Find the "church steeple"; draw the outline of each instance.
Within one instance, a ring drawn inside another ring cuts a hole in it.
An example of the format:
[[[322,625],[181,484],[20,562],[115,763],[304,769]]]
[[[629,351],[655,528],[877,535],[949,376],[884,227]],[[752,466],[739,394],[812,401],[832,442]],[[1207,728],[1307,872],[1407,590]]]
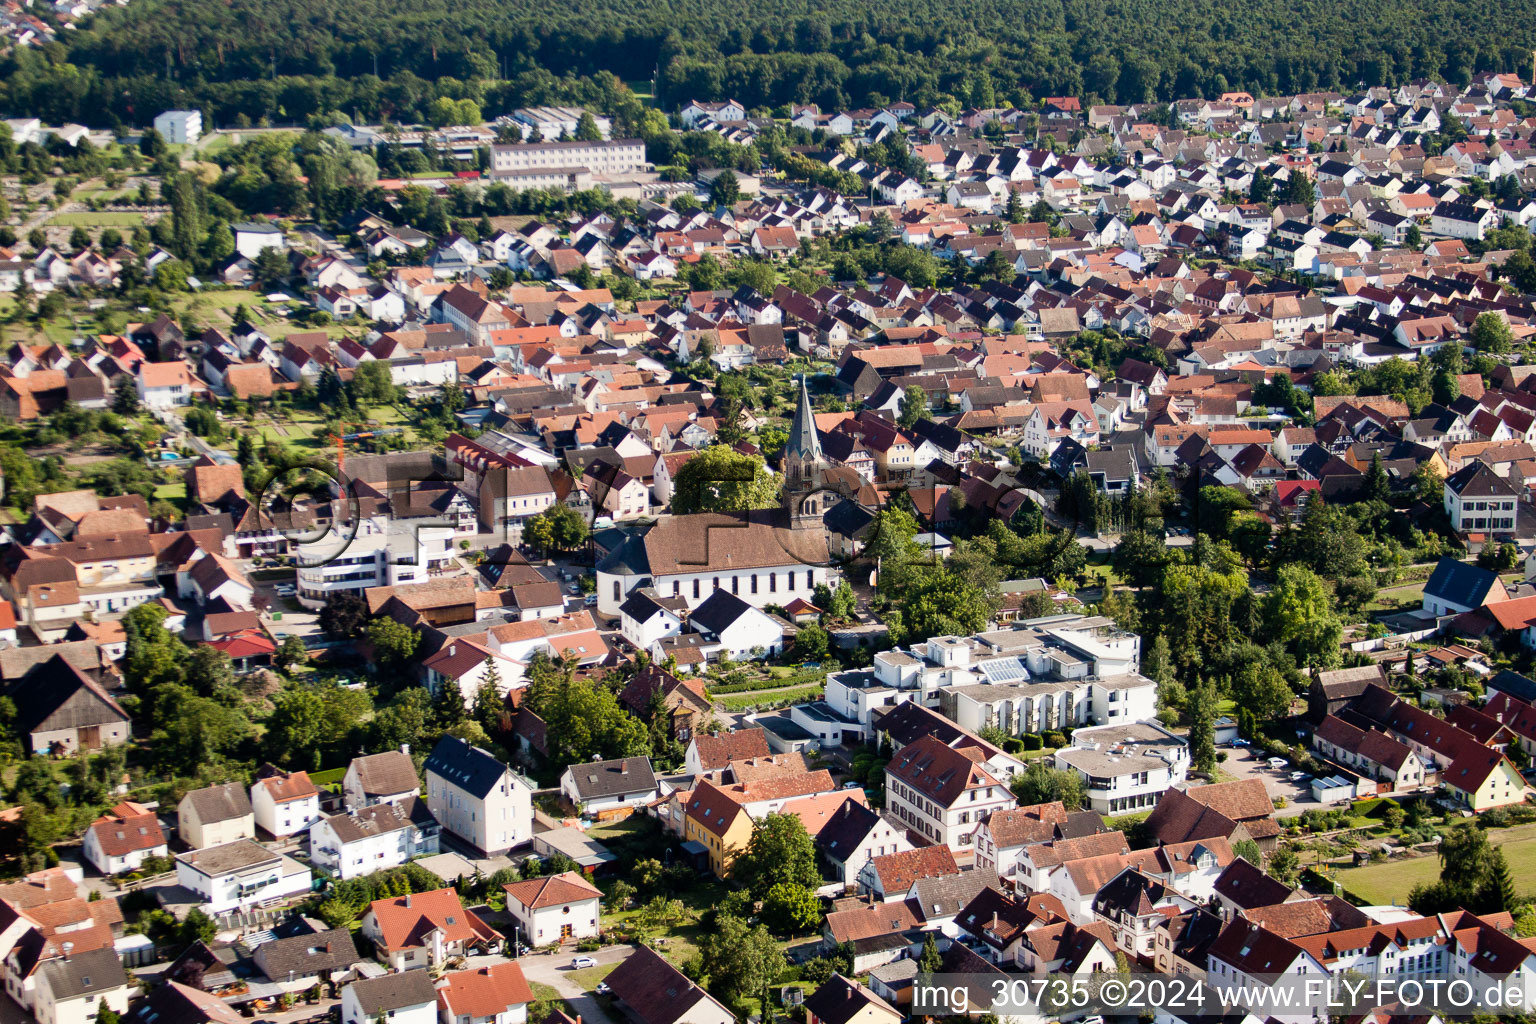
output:
[[[789,440],[785,451],[786,467],[791,459],[801,462],[819,463],[824,459],[815,424],[814,414],[805,379],[802,374],[797,405],[791,424]]]
[[[794,529],[821,528],[825,496],[814,493],[822,484],[822,470],[825,464],[806,383],[802,375],[798,400],[791,424],[783,461],[785,479],[783,495]]]

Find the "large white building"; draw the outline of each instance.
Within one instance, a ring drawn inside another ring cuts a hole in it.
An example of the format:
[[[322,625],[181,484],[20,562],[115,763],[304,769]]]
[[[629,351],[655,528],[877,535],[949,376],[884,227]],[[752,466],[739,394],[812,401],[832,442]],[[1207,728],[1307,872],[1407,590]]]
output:
[[[166,142],[171,144],[188,145],[195,143],[201,136],[203,127],[201,113],[197,110],[168,110],[154,117],[153,126]]]
[[[949,719],[970,732],[996,727],[1014,735],[1072,727],[1150,721],[1156,716],[1156,683],[1139,674],[1139,636],[1119,629],[1112,620],[1101,616],[1063,615],[1020,622],[967,637],[943,636],[874,655],[872,667],[829,674],[823,700],[791,708],[791,719],[826,745],[861,742],[873,735],[875,718],[908,701],[939,710]]]
[[[393,524],[387,515],[357,519],[355,532],[339,517],[331,529],[315,543],[304,545],[297,573],[297,600],[311,611],[323,608],[337,593],[360,593],[372,587],[408,585],[421,582],[455,568],[455,527],[451,525],[428,525],[414,521]]]
[[[491,147],[490,177],[494,180],[513,183],[527,175],[573,175],[582,173],[594,177],[614,179],[632,175],[647,170],[644,141],[637,139],[618,140],[547,142],[516,144],[496,144]]]
[[[204,911],[214,916],[237,910],[247,910],[265,901],[310,891],[312,875],[309,868],[289,857],[270,851],[252,839],[239,839],[234,842],[176,855],[177,882],[201,897]]]
[[[574,138],[583,115],[589,112],[579,107],[557,106],[539,106],[514,110],[510,119],[518,124],[526,136],[536,129],[543,140],[557,140],[563,135]],[[607,139],[611,136],[612,122],[608,117],[593,113],[593,120],[603,139]]]
[[[1116,815],[1149,811],[1168,788],[1186,781],[1190,755],[1185,741],[1153,722],[1138,722],[1079,729],[1072,734],[1072,746],[1056,751],[1053,757],[1056,767],[1073,771],[1082,779],[1090,808],[1099,814]]]
[[[948,846],[957,853],[971,853],[976,831],[992,812],[1016,806],[1008,785],[966,754],[929,735],[898,750],[887,765],[886,804],[888,813],[934,843]]]

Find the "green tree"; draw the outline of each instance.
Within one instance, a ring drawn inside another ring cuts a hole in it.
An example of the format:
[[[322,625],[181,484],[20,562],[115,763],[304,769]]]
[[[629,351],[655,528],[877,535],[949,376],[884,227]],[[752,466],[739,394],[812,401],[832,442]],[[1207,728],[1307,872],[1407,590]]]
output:
[[[1190,751],[1191,765],[1195,770],[1207,773],[1213,771],[1217,763],[1214,736],[1214,727],[1218,697],[1212,680],[1198,681],[1190,697],[1189,706],[1190,727],[1187,739]]]
[[[118,377],[113,389],[113,411],[120,415],[133,415],[139,412],[141,407],[135,377],[125,373]]]
[[[402,674],[414,659],[421,639],[419,633],[389,618],[380,617],[370,620],[366,628],[366,636],[374,652],[374,663],[386,674]]]
[[[1273,636],[1288,647],[1302,665],[1330,668],[1338,665],[1341,655],[1339,646],[1342,635],[1342,625],[1334,609],[1331,595],[1319,576],[1303,565],[1285,565],[1280,568],[1273,588],[1265,601],[1265,613]]]
[[[919,959],[919,973],[936,974],[942,969],[943,959],[937,948],[933,932],[926,933]]]
[[[1059,801],[1070,810],[1080,809],[1085,803],[1085,789],[1081,777],[1073,770],[1056,768],[1039,759],[1030,761],[1024,772],[1016,775],[1011,784],[1011,790],[1020,804],[1026,806]]]
[[[821,919],[821,904],[814,891],[807,887],[790,883],[777,883],[769,889],[763,899],[761,911],[762,919],[771,929],[780,934],[799,934],[813,929]]]
[[[739,181],[735,173],[729,170],[724,170],[719,173],[711,184],[709,193],[711,204],[715,206],[733,207],[740,197],[740,190]]]
[[[1365,477],[1364,488],[1367,499],[1385,501],[1390,499],[1391,491],[1390,480],[1382,463],[1379,452],[1374,452],[1372,458],[1371,465]]]
[[[814,623],[807,623],[800,626],[795,637],[793,648],[794,656],[805,662],[819,662],[826,658],[829,647],[829,635],[826,629]]]
[[[193,907],[182,921],[178,930],[178,941],[186,947],[198,942],[211,942],[217,934],[217,924],[199,908]]]
[[[781,947],[764,925],[751,926],[736,916],[719,915],[713,931],[702,937],[699,943],[700,966],[711,992],[730,1003],[739,1006],[745,998],[758,996],[785,971],[787,962]]]
[[[1513,336],[1507,321],[1499,312],[1488,311],[1480,314],[1474,320],[1470,334],[1471,342],[1478,351],[1496,354],[1508,353],[1513,348]]]
[[[308,663],[308,653],[303,640],[295,635],[288,635],[273,656],[273,664],[279,671],[287,673],[293,667]]]
[[[1286,203],[1306,205],[1309,209],[1315,202],[1316,194],[1312,181],[1302,173],[1292,171],[1288,179],[1286,189]]]
[[[929,407],[926,393],[920,384],[912,384],[905,387],[900,404],[900,413],[898,422],[901,427],[909,430],[922,420],[929,418]]]
[[[772,507],[778,501],[778,482],[768,471],[761,457],[743,454],[723,445],[714,445],[686,461],[675,476],[671,507],[674,515],[683,515],[701,512],[733,512]]]
[[[751,836],[746,846],[733,863],[732,876],[759,899],[765,898],[768,892],[777,885],[791,885],[813,890],[820,885],[820,875],[816,865],[816,855],[813,842],[800,818],[792,814],[769,814],[754,822]]]
[[[594,116],[589,111],[583,111],[577,123],[575,134],[575,140],[589,142],[600,141],[603,136]]]
[[[1288,886],[1295,886],[1299,872],[1299,859],[1295,851],[1288,846],[1281,846],[1271,855],[1266,871],[1277,880]]]

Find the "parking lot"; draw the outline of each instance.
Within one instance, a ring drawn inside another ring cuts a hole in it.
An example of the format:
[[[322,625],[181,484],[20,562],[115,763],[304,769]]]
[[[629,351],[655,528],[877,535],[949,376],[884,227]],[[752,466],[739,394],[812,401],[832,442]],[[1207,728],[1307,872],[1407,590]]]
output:
[[[1223,747],[1219,752],[1227,755],[1225,761],[1220,764],[1220,769],[1233,779],[1259,778],[1263,781],[1270,798],[1286,797],[1287,807],[1275,811],[1276,817],[1294,816],[1309,809],[1322,807],[1313,798],[1307,781],[1296,783],[1289,780],[1288,775],[1297,769],[1289,763],[1284,769],[1275,770],[1268,765],[1267,756],[1251,747],[1233,749]]]

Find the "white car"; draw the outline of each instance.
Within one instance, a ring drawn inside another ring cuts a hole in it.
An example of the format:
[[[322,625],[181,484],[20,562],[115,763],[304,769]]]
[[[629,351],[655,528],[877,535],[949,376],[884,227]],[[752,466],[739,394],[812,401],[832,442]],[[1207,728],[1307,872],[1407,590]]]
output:
[[[1270,767],[1277,770],[1283,769],[1289,763],[1287,759],[1279,757],[1270,757],[1267,762]]]
[[[578,956],[572,959],[572,969],[576,969],[591,968],[597,965],[595,959],[589,956]]]

